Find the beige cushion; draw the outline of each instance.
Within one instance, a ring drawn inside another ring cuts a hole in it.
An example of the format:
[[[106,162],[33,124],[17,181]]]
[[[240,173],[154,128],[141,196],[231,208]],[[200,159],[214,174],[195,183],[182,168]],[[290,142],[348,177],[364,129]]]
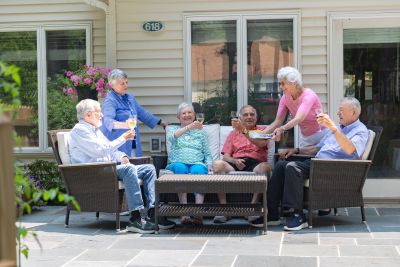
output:
[[[71,164],[70,157],[68,149],[69,138],[70,134],[69,132],[59,132],[57,133],[58,147],[59,155],[63,164]]]
[[[223,156],[220,152],[221,152],[227,138],[230,133],[233,129],[233,127],[231,126],[220,126],[219,140],[219,159],[222,159],[223,157]]]
[[[373,143],[376,133],[374,131],[370,130],[369,131],[369,135],[367,144],[365,149],[362,155],[361,154],[361,159],[364,160],[368,159]]]
[[[220,132],[220,127],[222,127],[218,124],[211,124],[209,125],[204,125],[203,129],[206,131],[208,139],[208,143],[209,147],[213,160],[214,161],[220,158],[220,146],[218,137]]]

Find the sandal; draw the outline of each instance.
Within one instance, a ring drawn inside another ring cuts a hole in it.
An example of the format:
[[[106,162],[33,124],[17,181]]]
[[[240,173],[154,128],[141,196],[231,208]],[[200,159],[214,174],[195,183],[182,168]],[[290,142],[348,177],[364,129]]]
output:
[[[181,220],[181,224],[184,225],[191,225],[192,223],[192,221],[190,217],[188,216],[182,216],[180,222]]]
[[[191,220],[192,220],[192,224],[195,225],[203,225],[203,218],[201,217],[192,217]]]

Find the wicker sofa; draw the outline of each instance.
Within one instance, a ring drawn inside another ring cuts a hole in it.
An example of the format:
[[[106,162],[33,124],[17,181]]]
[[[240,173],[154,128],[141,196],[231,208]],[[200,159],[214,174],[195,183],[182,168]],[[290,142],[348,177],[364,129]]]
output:
[[[204,125],[203,129],[206,131],[208,139],[208,144],[214,161],[222,159],[223,155],[221,153],[224,144],[229,134],[233,130],[232,126],[222,126],[218,124],[211,124],[207,125]],[[156,167],[158,173],[159,171],[159,176],[166,174],[171,174],[173,173],[165,169],[167,162],[167,155],[158,155],[153,157],[153,162],[157,162]],[[250,202],[251,198],[251,194],[245,194],[247,195],[239,194],[228,194],[228,201],[239,202]],[[268,143],[267,161],[272,165],[274,164],[275,147],[275,143],[272,139]],[[177,202],[178,200],[177,196],[173,194],[169,194],[166,196],[161,197],[161,200],[167,202]],[[216,194],[210,194],[205,196],[205,202],[217,202]],[[255,173],[249,172],[233,172],[230,174],[237,174],[250,175]],[[166,139],[166,149],[167,153],[170,151],[171,145]],[[192,200],[191,196],[189,195],[189,200]],[[166,131],[168,131],[168,125]]]

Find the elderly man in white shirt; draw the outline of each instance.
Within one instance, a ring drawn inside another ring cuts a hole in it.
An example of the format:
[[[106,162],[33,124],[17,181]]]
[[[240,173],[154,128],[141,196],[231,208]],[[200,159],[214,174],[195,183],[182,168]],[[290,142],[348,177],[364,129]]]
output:
[[[72,164],[73,163],[108,162],[112,161],[122,163],[116,167],[118,179],[124,181],[125,193],[130,213],[129,225],[127,227],[128,231],[140,233],[154,233],[155,229],[154,222],[154,205],[155,200],[154,183],[156,178],[156,174],[154,166],[150,164],[134,165],[129,162],[129,157],[117,149],[128,140],[134,139],[135,135],[134,130],[129,130],[124,133],[118,138],[112,141],[108,140],[99,129],[102,124],[102,116],[100,103],[94,100],[86,99],[79,102],[76,107],[77,111],[78,122],[71,131],[69,149]],[[144,191],[146,198],[148,213],[146,220],[142,220],[140,210],[144,208],[139,179],[143,180]],[[164,219],[159,225],[161,229],[166,229],[174,227],[174,223]]]

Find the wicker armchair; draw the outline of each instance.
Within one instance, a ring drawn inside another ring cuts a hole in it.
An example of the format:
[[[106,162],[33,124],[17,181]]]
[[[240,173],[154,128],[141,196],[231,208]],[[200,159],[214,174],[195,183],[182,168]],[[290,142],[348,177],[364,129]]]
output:
[[[341,160],[311,159],[309,183],[309,187],[304,187],[305,191],[305,201],[304,205],[308,210],[308,222],[310,229],[312,226],[312,210],[334,208],[337,213],[336,208],[347,207],[360,207],[361,211],[362,221],[365,221],[364,204],[362,190],[376,151],[381,135],[383,129],[379,126],[368,126],[369,129],[375,132],[375,137],[369,154],[367,160]]]
[[[69,132],[71,129],[64,129],[62,130],[54,130],[48,131],[48,136],[59,168],[65,184],[66,189],[68,194],[75,197],[80,206],[81,211],[90,212],[96,212],[96,217],[99,218],[99,212],[116,213],[116,229],[120,230],[120,213],[123,209],[124,190],[122,182],[117,181],[116,168],[116,163],[111,162],[82,164],[63,164],[59,153],[57,135],[58,132]],[[138,157],[130,160],[134,165],[150,163],[150,157]],[[67,206],[65,221],[65,226],[68,227],[70,210],[74,208],[69,203]]]

